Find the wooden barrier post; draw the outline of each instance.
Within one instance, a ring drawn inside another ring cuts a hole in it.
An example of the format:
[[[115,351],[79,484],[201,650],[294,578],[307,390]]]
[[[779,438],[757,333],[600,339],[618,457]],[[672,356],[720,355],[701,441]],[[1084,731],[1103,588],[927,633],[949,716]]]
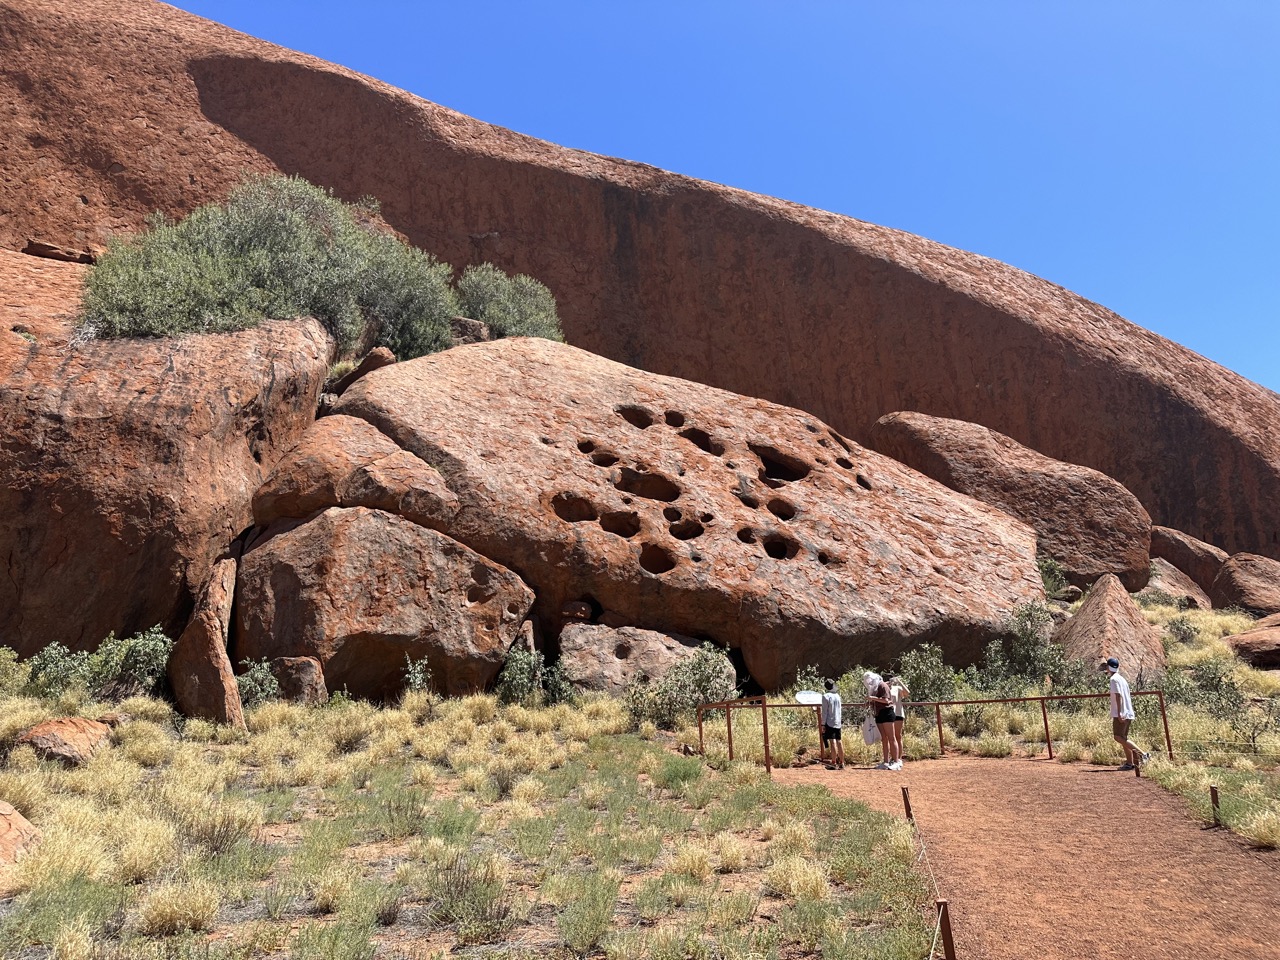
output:
[[[939,739],[939,757],[945,755],[945,749],[943,735],[943,728],[941,716],[940,704],[935,704],[935,710],[937,730]]]
[[[1046,742],[1048,753],[1048,759],[1052,760],[1054,757],[1051,740],[1050,730],[1047,712],[1046,700],[1041,698],[1040,703],[1042,710],[1042,717]]]
[[[949,905],[947,899],[937,899],[936,904],[938,912],[938,920],[943,949],[944,960],[956,960],[956,955],[949,913]]]
[[[1163,690],[1157,691],[1166,743],[1167,755],[1168,759],[1173,760],[1173,753],[1170,733],[1166,711],[1164,694]]]
[[[705,757],[705,747],[703,723],[704,711],[700,705],[697,711],[697,718],[699,737],[699,754]]]
[[[733,734],[732,731],[732,706],[727,704],[725,705],[726,718],[728,756],[730,761],[734,760]]]
[[[909,795],[909,787],[904,784],[901,788],[906,818],[909,822],[914,823],[914,818]]]
[[[1219,789],[1217,785],[1210,785],[1210,795],[1213,821],[1216,828],[1221,826],[1220,808]]]
[[[768,706],[766,697],[761,699],[762,721],[764,752],[764,764],[767,773],[771,776],[771,762],[770,743],[768,721]]]

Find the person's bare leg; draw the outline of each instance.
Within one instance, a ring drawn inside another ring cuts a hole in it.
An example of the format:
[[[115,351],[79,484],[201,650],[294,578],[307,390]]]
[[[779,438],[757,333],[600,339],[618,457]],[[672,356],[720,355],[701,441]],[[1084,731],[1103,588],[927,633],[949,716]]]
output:
[[[900,763],[903,759],[903,744],[904,722],[899,720],[894,722],[893,726],[895,743],[896,761]]]
[[[838,768],[843,768],[844,764],[844,755],[842,741],[842,739],[833,741],[835,761]]]
[[[880,733],[883,761],[886,766],[892,761],[892,756],[893,746],[892,741],[893,737],[892,724],[887,724],[877,723],[877,728]]]

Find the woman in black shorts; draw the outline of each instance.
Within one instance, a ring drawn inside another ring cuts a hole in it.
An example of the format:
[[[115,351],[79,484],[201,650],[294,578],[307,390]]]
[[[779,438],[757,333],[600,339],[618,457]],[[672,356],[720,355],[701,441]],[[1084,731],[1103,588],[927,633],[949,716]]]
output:
[[[880,675],[869,671],[864,674],[863,680],[868,696],[868,702],[874,712],[875,723],[880,734],[883,761],[876,769],[897,769],[901,759],[897,754],[897,739],[894,732],[896,715],[889,687]]]

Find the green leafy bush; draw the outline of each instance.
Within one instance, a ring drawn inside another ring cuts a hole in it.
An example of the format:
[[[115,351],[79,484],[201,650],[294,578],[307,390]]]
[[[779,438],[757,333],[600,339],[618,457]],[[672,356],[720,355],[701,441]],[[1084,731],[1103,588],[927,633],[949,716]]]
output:
[[[934,644],[924,644],[919,647],[909,651],[902,656],[897,670],[911,691],[912,699],[918,701],[946,701],[955,699],[961,676],[944,662],[941,648]]]
[[[559,663],[547,665],[542,653],[519,646],[513,646],[509,651],[495,686],[495,692],[502,703],[532,706],[540,704],[549,705],[565,702],[573,702],[575,695],[574,688]]]
[[[405,654],[406,666],[404,673],[405,689],[412,691],[430,691],[433,686],[433,676],[426,657],[415,661]]]
[[[1052,640],[1054,623],[1050,609],[1042,603],[1033,602],[1016,606],[1006,622],[1011,638],[1006,642],[994,641],[987,646],[980,670],[967,672],[973,686],[986,691],[1000,694],[1017,695],[1028,687],[1043,688],[1047,684],[1055,693],[1084,692],[1094,689],[1094,674],[1089,664],[1068,658],[1063,647]]]
[[[267,658],[259,661],[245,660],[241,661],[241,665],[246,671],[236,677],[237,685],[242,703],[245,708],[256,706],[271,700],[278,699],[281,695],[281,689],[278,681],[272,672]]]
[[[1231,720],[1241,715],[1245,702],[1244,694],[1234,676],[1236,664],[1231,660],[1223,657],[1211,657],[1197,663],[1189,668],[1168,670],[1161,681],[1161,687],[1170,703],[1180,703],[1203,710],[1217,719]]]
[[[467,267],[457,285],[462,314],[487,324],[492,334],[498,337],[519,336],[534,336],[559,341],[563,340],[554,299],[549,290],[536,280],[524,275],[508,276],[491,264],[486,263]]]
[[[724,701],[736,697],[735,674],[730,662],[723,652],[710,644],[703,644],[695,653],[681,660],[658,683],[649,683],[646,678],[629,685],[624,693],[628,709],[637,724],[647,720],[664,729],[672,729],[681,716],[690,712],[703,703]]]
[[[52,643],[27,660],[27,691],[36,696],[51,698],[73,688],[82,688],[97,696],[123,697],[139,693],[154,693],[160,685],[166,670],[173,643],[158,626],[127,638],[118,638],[111,632],[94,652],[78,651],[73,653],[60,643]]]
[[[388,347],[402,360],[444,349],[451,344],[449,320],[462,310],[451,284],[452,268],[369,224],[377,202],[349,205],[299,177],[253,177],[233,192],[225,204],[204,205],[176,224],[156,215],[145,233],[115,242],[88,275],[81,319],[82,337],[170,336],[195,332],[221,332],[246,329],[267,318],[317,317],[334,337],[341,353],[377,344]],[[469,268],[462,280],[467,310],[488,323],[494,334],[543,336],[562,340],[553,299],[545,287],[526,276],[508,277],[490,264]]]
[[[1063,568],[1059,562],[1045,554],[1038,554],[1036,560],[1037,565],[1046,594],[1050,597],[1054,597],[1061,593],[1069,585]]]

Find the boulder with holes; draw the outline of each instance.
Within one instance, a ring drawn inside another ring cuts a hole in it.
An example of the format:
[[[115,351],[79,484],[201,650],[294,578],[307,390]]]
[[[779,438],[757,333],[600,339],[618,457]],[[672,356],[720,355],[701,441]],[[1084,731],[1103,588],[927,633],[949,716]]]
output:
[[[1117,574],[1128,590],[1140,590],[1148,580],[1151,519],[1135,496],[1116,481],[1095,470],[1049,458],[979,424],[900,411],[881,418],[873,427],[871,443],[878,451],[962,493],[992,505],[1031,525],[1036,531],[1040,551],[1059,562],[1070,583],[1085,588],[1105,573]]]
[[[580,689],[620,695],[631,682],[640,680],[659,681],[682,660],[696,652],[701,644],[692,638],[631,627],[613,628],[597,624],[572,624],[565,627],[560,636],[560,660],[567,678]],[[725,659],[724,664],[730,683],[735,679],[729,662]]]
[[[407,659],[426,660],[440,692],[453,696],[485,688],[496,676],[534,597],[516,575],[451,539],[401,517],[378,509],[331,507],[308,521],[284,520],[272,526],[250,546],[240,562],[236,601],[235,661],[311,657],[319,662],[328,688],[382,700],[403,689]]]
[[[806,413],[685,381],[645,373],[565,345],[534,339],[510,339],[461,347],[380,370],[351,386],[339,402],[336,413],[367,421],[410,453],[434,465],[459,503],[443,532],[519,575],[536,591],[538,622],[554,639],[572,611],[588,610],[617,624],[710,640],[740,650],[751,677],[771,690],[789,681],[804,664],[838,672],[859,663],[884,663],[918,642],[939,641],[957,663],[971,660],[1004,631],[1007,612],[1016,604],[1044,597],[1034,560],[1034,532],[1021,522],[855,445]]]
[[[1076,614],[1056,629],[1053,639],[1064,647],[1069,657],[1081,659],[1092,667],[1109,657],[1119,658],[1122,673],[1133,683],[1162,674],[1166,663],[1165,652],[1158,632],[1148,622],[1116,576],[1108,573],[1096,582]]]

